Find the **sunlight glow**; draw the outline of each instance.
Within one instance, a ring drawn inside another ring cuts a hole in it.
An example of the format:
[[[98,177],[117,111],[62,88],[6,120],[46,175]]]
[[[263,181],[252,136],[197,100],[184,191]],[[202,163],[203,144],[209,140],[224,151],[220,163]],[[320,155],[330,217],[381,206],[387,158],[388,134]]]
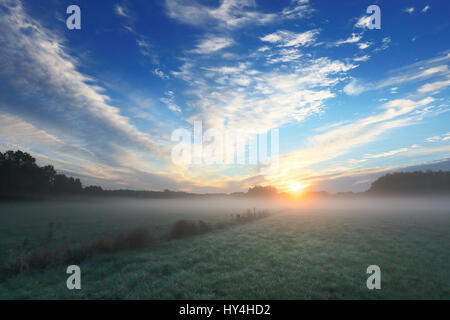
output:
[[[291,181],[289,190],[294,193],[299,192],[306,188],[308,186],[297,181]]]

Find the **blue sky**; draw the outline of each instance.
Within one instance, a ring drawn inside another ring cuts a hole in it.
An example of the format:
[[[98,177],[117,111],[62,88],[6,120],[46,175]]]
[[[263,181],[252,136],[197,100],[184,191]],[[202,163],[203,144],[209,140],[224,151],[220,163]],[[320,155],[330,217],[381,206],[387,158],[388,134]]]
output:
[[[376,176],[390,170],[445,160],[450,157],[449,100],[449,23],[447,17],[450,5],[447,1],[317,1],[313,0],[259,1],[245,0],[69,1],[56,0],[40,1],[0,0],[0,150],[21,149],[32,153],[41,164],[50,163],[62,172],[82,178],[83,184],[95,184],[110,188],[126,188],[154,190],[171,189],[198,192],[227,192],[243,190],[255,184],[274,185],[284,190],[296,183],[318,190],[339,191],[364,190]],[[279,171],[263,175],[255,165],[201,165],[177,166],[171,160],[172,132],[180,127],[191,130],[194,120],[203,120],[204,127],[259,132],[279,129],[280,148]],[[66,7],[75,3],[81,7],[81,30],[68,30],[66,26]],[[366,7],[375,4],[381,8],[381,29],[368,29]]]

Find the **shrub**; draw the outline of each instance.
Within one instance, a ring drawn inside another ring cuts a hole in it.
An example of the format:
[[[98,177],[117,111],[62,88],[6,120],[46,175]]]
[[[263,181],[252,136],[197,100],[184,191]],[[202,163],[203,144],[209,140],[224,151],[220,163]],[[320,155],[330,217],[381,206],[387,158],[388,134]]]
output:
[[[155,240],[150,230],[143,228],[139,228],[123,233],[111,239],[101,239],[82,244],[76,247],[72,247],[67,244],[57,247],[51,247],[49,241],[41,242],[38,247],[31,248],[27,238],[23,243],[15,252],[12,252],[12,257],[3,267],[3,271],[7,273],[17,274],[35,270],[41,270],[60,265],[78,264],[89,259],[98,254],[118,252],[126,250],[141,249],[153,245]],[[47,241],[48,236],[44,237]]]
[[[134,249],[144,248],[153,245],[155,241],[153,236],[149,229],[143,228],[138,228],[126,233],[119,234],[113,242],[112,246],[114,251]]]
[[[171,230],[169,237],[172,239],[177,239],[195,235],[206,233],[212,231],[213,227],[209,224],[203,221],[194,222],[196,221],[179,220],[175,223]]]

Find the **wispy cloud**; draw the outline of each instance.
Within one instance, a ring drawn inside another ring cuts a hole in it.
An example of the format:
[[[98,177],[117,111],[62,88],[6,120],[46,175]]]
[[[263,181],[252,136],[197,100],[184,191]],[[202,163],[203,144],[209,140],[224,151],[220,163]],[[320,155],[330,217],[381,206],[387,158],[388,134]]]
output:
[[[8,114],[0,114],[0,135],[4,144],[19,145],[27,149],[32,147],[53,152],[57,152],[59,157],[69,155],[80,157],[94,158],[94,154],[82,146],[63,141],[62,139],[44,130],[38,128],[31,123],[23,120],[16,116]]]
[[[305,18],[310,16],[314,11],[308,0],[291,0],[290,4],[279,12],[275,13],[266,13],[256,10],[256,2],[253,0],[221,0],[220,5],[216,7],[204,5],[198,1],[166,0],[166,7],[167,13],[171,18],[183,23],[200,27],[203,26],[211,26],[223,29],[236,29],[248,25],[264,25],[282,20],[289,20]]]
[[[166,6],[168,15],[172,18],[182,23],[199,26],[204,25],[214,25],[220,27],[231,29],[240,27],[246,24],[252,23],[257,24],[265,24],[274,21],[278,15],[262,13],[253,9],[256,3],[252,0],[223,0],[218,7],[212,7],[201,4],[196,1],[166,0]]]
[[[165,94],[166,97],[160,99],[160,101],[167,105],[168,109],[174,112],[178,112],[180,113],[182,111],[180,107],[175,103],[175,95],[173,91],[167,91]]]
[[[4,32],[0,34],[1,47],[0,52],[3,62],[10,66],[1,70],[0,74],[5,80],[4,85],[20,91],[23,96],[16,96],[10,99],[4,99],[6,109],[16,113],[26,113],[28,117],[33,117],[35,122],[50,124],[54,130],[61,132],[68,132],[75,139],[79,139],[92,148],[96,148],[96,144],[108,147],[108,141],[113,140],[132,146],[143,148],[156,155],[161,153],[161,149],[149,135],[140,131],[130,123],[129,119],[121,114],[119,109],[109,103],[110,99],[102,88],[96,84],[94,79],[78,71],[77,65],[78,61],[67,53],[62,40],[31,17],[25,13],[22,3],[18,1],[2,1],[0,5],[9,9],[0,11],[0,26]],[[20,102],[28,95],[35,96],[38,92],[45,92],[45,95],[32,100],[33,107],[26,110],[22,108]],[[21,73],[20,79],[14,76]],[[108,140],[103,139],[105,135],[109,136]]]
[[[128,12],[128,8],[127,10],[126,6],[117,4],[114,8],[115,9],[115,13],[120,16],[124,17],[128,17],[129,16]]]
[[[234,66],[225,66],[218,68],[207,68],[208,73],[199,73],[193,65],[184,65],[180,71],[174,75],[181,77],[190,83],[189,93],[192,97],[189,102],[197,111],[191,118],[203,119],[210,127],[223,128],[226,124],[227,128],[260,132],[292,122],[299,122],[305,120],[309,115],[320,113],[324,101],[335,96],[331,89],[342,80],[342,75],[357,66],[352,64],[326,58],[318,58],[316,59],[308,59],[301,63],[296,62],[289,68],[261,73],[253,71],[251,60],[247,63]]]
[[[382,39],[382,41],[381,46],[375,49],[374,52],[380,51],[384,51],[384,50],[388,49],[391,42],[391,39],[388,37],[386,37]]]
[[[417,90],[421,93],[426,93],[438,91],[438,90],[443,89],[450,85],[450,80],[446,80],[442,81],[438,81],[430,83],[425,84]]]
[[[435,142],[450,141],[450,132],[447,132],[447,133],[443,135],[439,135],[430,137],[425,140],[427,142]]]
[[[372,20],[371,16],[365,15],[361,17],[360,17],[355,24],[354,27],[359,28],[365,29],[366,28],[370,25]]]
[[[282,16],[287,18],[288,19],[294,19],[308,17],[314,10],[310,5],[309,0],[291,0],[291,2],[289,6],[283,9],[281,14]]]
[[[189,52],[200,54],[209,54],[223,49],[232,45],[233,44],[233,40],[231,38],[227,37],[222,37],[211,35],[203,39],[197,44],[195,49],[194,49]]]
[[[344,40],[340,40],[334,43],[335,46],[339,46],[343,44],[353,43],[357,43],[358,42],[362,39],[362,35],[360,34],[352,33],[352,35],[348,38]]]
[[[397,149],[381,153],[377,154],[371,154],[365,155],[365,158],[372,159],[374,159],[388,157],[401,153],[405,152],[409,150],[408,148],[399,148],[401,149]]]
[[[358,57],[353,58],[354,61],[359,62],[364,62],[369,60],[370,59],[370,55],[367,55],[366,53],[366,55]]]
[[[357,95],[363,92],[373,90],[377,90],[390,87],[398,87],[399,85],[421,81],[431,78],[441,77],[448,78],[449,72],[447,63],[450,61],[450,54],[445,54],[435,58],[421,61],[390,72],[396,75],[374,83],[366,83],[354,79],[344,87],[344,92],[350,95]],[[419,89],[420,94],[432,91],[433,89],[437,90],[448,85],[446,80],[440,80],[433,84],[425,85]]]
[[[139,49],[139,52],[145,57],[149,58],[151,63],[154,64],[158,64],[158,56],[148,40],[144,37],[136,33],[135,32],[136,38],[136,43]]]
[[[364,85],[357,83],[359,82],[353,79],[352,81],[345,86],[343,90],[347,95],[354,96],[358,95],[366,90],[366,88]]]
[[[283,30],[279,30],[274,33],[268,34],[260,38],[261,41],[277,44],[282,47],[291,47],[308,46],[316,41],[316,37],[320,31],[316,30],[311,30],[304,32],[300,33],[296,33],[289,31]]]
[[[169,75],[166,74],[161,70],[157,68],[156,67],[153,71],[153,75],[154,74],[160,78],[164,80],[168,80],[170,78]]]
[[[372,45],[372,43],[370,42],[365,42],[363,43],[359,43],[357,44],[359,49],[363,50],[366,49]]]
[[[284,155],[280,158],[280,168],[284,168],[279,173],[265,177],[269,183],[281,184],[288,179],[300,180],[305,179],[305,175],[312,172],[309,168],[315,168],[314,172],[317,174],[317,165],[344,155],[355,149],[363,146],[374,141],[387,132],[397,128],[414,124],[419,119],[415,113],[418,110],[425,107],[434,101],[430,96],[421,100],[416,101],[405,99],[399,99],[390,101],[382,105],[378,114],[359,119],[349,124],[341,125],[315,136],[309,138],[309,142],[307,147]],[[326,169],[321,169],[321,172],[328,172],[351,171],[350,167],[345,168],[336,164],[334,167],[326,167]],[[378,157],[387,156],[406,151],[398,149],[397,150],[374,156]]]

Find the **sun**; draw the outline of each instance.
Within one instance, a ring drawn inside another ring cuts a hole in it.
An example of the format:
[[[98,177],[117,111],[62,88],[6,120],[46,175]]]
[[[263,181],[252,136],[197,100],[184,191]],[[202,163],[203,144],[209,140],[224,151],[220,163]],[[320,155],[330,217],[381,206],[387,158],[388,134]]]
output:
[[[308,186],[297,181],[291,181],[290,184],[289,190],[293,193],[297,193],[301,191],[307,187]]]

